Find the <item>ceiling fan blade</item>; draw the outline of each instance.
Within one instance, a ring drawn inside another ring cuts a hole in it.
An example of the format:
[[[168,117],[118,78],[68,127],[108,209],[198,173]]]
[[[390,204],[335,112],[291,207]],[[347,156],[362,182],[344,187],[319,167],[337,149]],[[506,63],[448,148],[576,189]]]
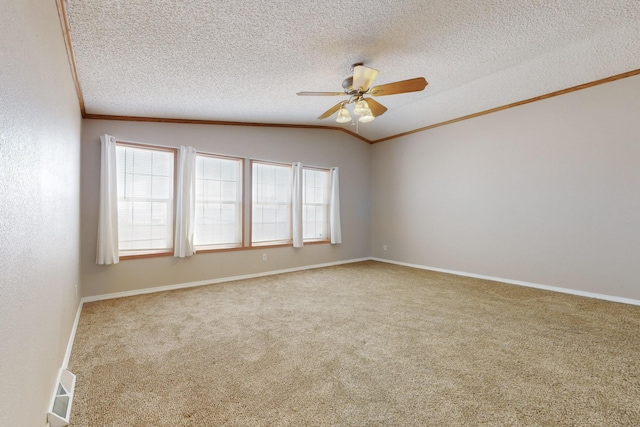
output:
[[[320,116],[319,115],[318,119],[324,119],[329,117],[337,111],[339,110],[343,103],[344,102],[340,102],[332,107]]]
[[[343,92],[298,92],[297,95],[300,96],[341,96],[346,94]]]
[[[367,91],[377,76],[379,71],[362,65],[358,65],[354,67],[353,82],[352,87],[355,89],[359,89],[363,92]]]
[[[370,95],[375,96],[380,96],[404,93],[410,92],[414,92],[423,90],[428,84],[425,78],[421,77],[402,81],[395,82],[374,87],[370,90]]]
[[[374,117],[377,117],[383,114],[387,111],[387,108],[385,107],[381,104],[374,100],[370,98],[363,98],[364,101],[366,101]]]

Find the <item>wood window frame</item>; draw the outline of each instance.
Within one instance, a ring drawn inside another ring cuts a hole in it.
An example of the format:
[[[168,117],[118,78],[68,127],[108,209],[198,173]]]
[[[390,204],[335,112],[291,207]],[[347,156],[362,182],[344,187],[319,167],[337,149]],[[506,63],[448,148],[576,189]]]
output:
[[[177,165],[178,149],[173,147],[169,147],[157,145],[134,142],[116,140],[116,146],[130,147],[154,151],[172,152],[173,156],[173,167],[172,206],[172,224],[171,228],[172,232],[172,243],[171,248],[166,248],[155,250],[124,250],[118,249],[119,259],[123,260],[149,258],[171,256],[174,254],[175,238],[176,197],[177,175]]]
[[[303,237],[303,244],[317,244],[330,243],[331,239],[330,229],[330,218],[329,220],[330,212],[330,203],[331,179],[331,168],[326,168],[311,166],[303,166],[303,178],[304,176],[304,170],[309,170],[325,172],[327,175],[327,185],[326,192],[327,190],[326,198],[327,196],[326,213],[326,237],[318,239],[306,239]],[[304,221],[303,222],[303,235],[304,237]],[[303,203],[303,210],[304,208],[304,202]],[[304,213],[302,218],[304,219]],[[304,177],[303,180],[304,183]]]
[[[268,248],[293,246],[292,231],[292,210],[291,197],[289,201],[289,239],[285,240],[275,240],[260,242],[253,242],[253,208],[254,204],[253,189],[254,178],[253,171],[254,170],[253,165],[257,163],[258,164],[269,165],[281,167],[286,167],[292,170],[292,165],[289,163],[270,161],[254,159],[250,159],[250,172],[251,194],[246,196],[250,199],[249,207],[250,205],[249,214],[249,233],[248,248]]]
[[[239,232],[240,236],[238,244],[197,245],[199,246],[194,245],[195,253],[210,253],[246,249],[244,239],[245,217],[244,209],[247,197],[244,184],[245,176],[246,158],[202,152],[197,151],[196,156],[208,157],[222,159],[238,161],[240,165],[239,180],[240,178],[239,188],[241,192],[238,209],[239,209]],[[194,225],[194,237],[195,235],[195,223]]]

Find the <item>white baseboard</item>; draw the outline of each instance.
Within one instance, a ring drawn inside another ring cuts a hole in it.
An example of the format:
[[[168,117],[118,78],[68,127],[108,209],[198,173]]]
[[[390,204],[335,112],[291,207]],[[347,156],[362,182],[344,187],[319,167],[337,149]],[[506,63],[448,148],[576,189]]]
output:
[[[640,300],[613,296],[570,289],[544,285],[521,281],[438,268],[372,257],[363,258],[291,268],[266,272],[207,280],[128,291],[81,298],[77,310],[64,358],[62,368],[67,369],[82,309],[84,303],[96,301],[137,295],[206,285],[267,276],[285,273],[359,262],[370,260],[415,268],[452,274],[460,276],[469,277],[534,288],[547,290],[626,304],[640,306]]]
[[[84,303],[131,296],[192,287],[201,286],[232,281],[261,277],[285,273],[339,265],[371,260],[371,258],[360,258],[356,259],[319,264],[305,266],[246,275],[236,276],[207,280],[170,285],[122,292],[106,294],[81,298],[77,310],[67,346],[62,366],[63,369],[67,369],[70,358],[81,313]]]
[[[150,288],[99,295],[95,296],[85,297],[81,298],[81,303],[110,299],[127,297],[137,295],[173,290],[200,286],[227,282],[231,281],[248,279],[268,276],[286,273],[332,266],[372,260],[370,258],[361,258],[327,263],[311,265],[251,274],[213,279],[162,286]]]
[[[121,292],[100,295],[81,298],[68,343],[62,367],[67,368],[82,308],[84,303],[110,299],[193,287],[268,276],[279,274],[339,265],[371,260],[426,270],[441,272],[460,276],[469,277],[546,290],[627,304],[640,306],[640,300],[595,293],[528,282],[484,275],[407,263],[372,257],[353,259],[328,263],[318,264],[272,271],[192,282]]]
[[[592,298],[640,306],[640,300],[570,289],[498,277],[482,275],[459,271],[402,262],[374,257],[361,258],[327,263],[310,265],[279,270],[199,281],[182,283],[122,292],[112,293],[86,297],[81,298],[68,347],[63,367],[66,367],[73,343],[73,339],[79,318],[83,303],[131,296],[173,290],[246,279],[262,277],[273,275],[345,264],[372,260],[380,262],[387,263],[463,276],[495,281],[510,284],[564,293]]]
[[[371,260],[410,267],[420,269],[440,272],[462,276],[494,281],[528,287],[575,295],[609,301],[633,305],[640,306],[640,300],[595,293],[559,287],[544,285],[522,281],[482,275],[470,273],[419,265],[372,257]]]
[[[77,329],[84,301],[80,300],[72,328],[68,342],[62,366],[63,370],[68,368],[68,363],[70,358]]]

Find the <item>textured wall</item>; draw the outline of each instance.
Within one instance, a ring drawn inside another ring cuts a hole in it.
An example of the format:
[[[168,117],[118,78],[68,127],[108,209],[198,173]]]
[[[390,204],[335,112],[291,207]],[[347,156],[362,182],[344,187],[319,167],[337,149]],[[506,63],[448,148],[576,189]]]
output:
[[[344,133],[330,130],[319,130],[178,124],[88,120],[83,120],[82,139],[82,175],[81,180],[82,220],[81,271],[84,296],[89,296],[249,274],[366,257],[370,255],[369,225],[370,187],[370,145]],[[107,132],[119,139],[171,146],[190,145],[201,151],[283,162],[300,161],[307,165],[325,167],[340,166],[341,219],[343,243],[339,245],[320,244],[306,245],[302,248],[283,247],[199,254],[183,259],[169,257],[123,260],[117,265],[100,266],[95,264],[97,222],[98,216],[100,151],[99,136]],[[262,255],[268,253],[268,262],[262,262]]]
[[[372,256],[409,263],[640,300],[640,223],[637,216],[640,211],[640,76],[622,80],[374,145],[372,158],[373,192],[372,215]]]
[[[75,287],[79,284],[79,193],[80,115],[57,14],[55,2],[1,0],[0,55],[0,376],[0,425],[45,426],[48,407],[58,370],[61,366],[78,304]]]

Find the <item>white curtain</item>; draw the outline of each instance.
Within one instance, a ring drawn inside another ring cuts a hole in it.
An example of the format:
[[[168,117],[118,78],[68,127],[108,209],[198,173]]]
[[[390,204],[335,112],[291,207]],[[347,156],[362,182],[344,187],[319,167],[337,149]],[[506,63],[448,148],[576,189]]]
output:
[[[338,167],[333,167],[331,170],[331,174],[330,207],[329,205],[330,213],[330,228],[331,244],[338,244],[342,243],[341,234],[340,209],[339,184],[339,172]]]
[[[195,251],[194,244],[195,199],[195,182],[196,150],[192,147],[187,147],[181,146],[179,151],[176,194],[175,238],[174,239],[174,257],[187,257],[193,255]]]
[[[303,247],[303,165],[299,162],[292,163],[292,223],[293,245],[295,247]]]
[[[99,198],[99,209],[96,263],[102,265],[115,264],[119,263],[118,235],[118,215],[117,196],[116,141],[115,137],[106,134],[100,137],[101,143],[100,195]]]

